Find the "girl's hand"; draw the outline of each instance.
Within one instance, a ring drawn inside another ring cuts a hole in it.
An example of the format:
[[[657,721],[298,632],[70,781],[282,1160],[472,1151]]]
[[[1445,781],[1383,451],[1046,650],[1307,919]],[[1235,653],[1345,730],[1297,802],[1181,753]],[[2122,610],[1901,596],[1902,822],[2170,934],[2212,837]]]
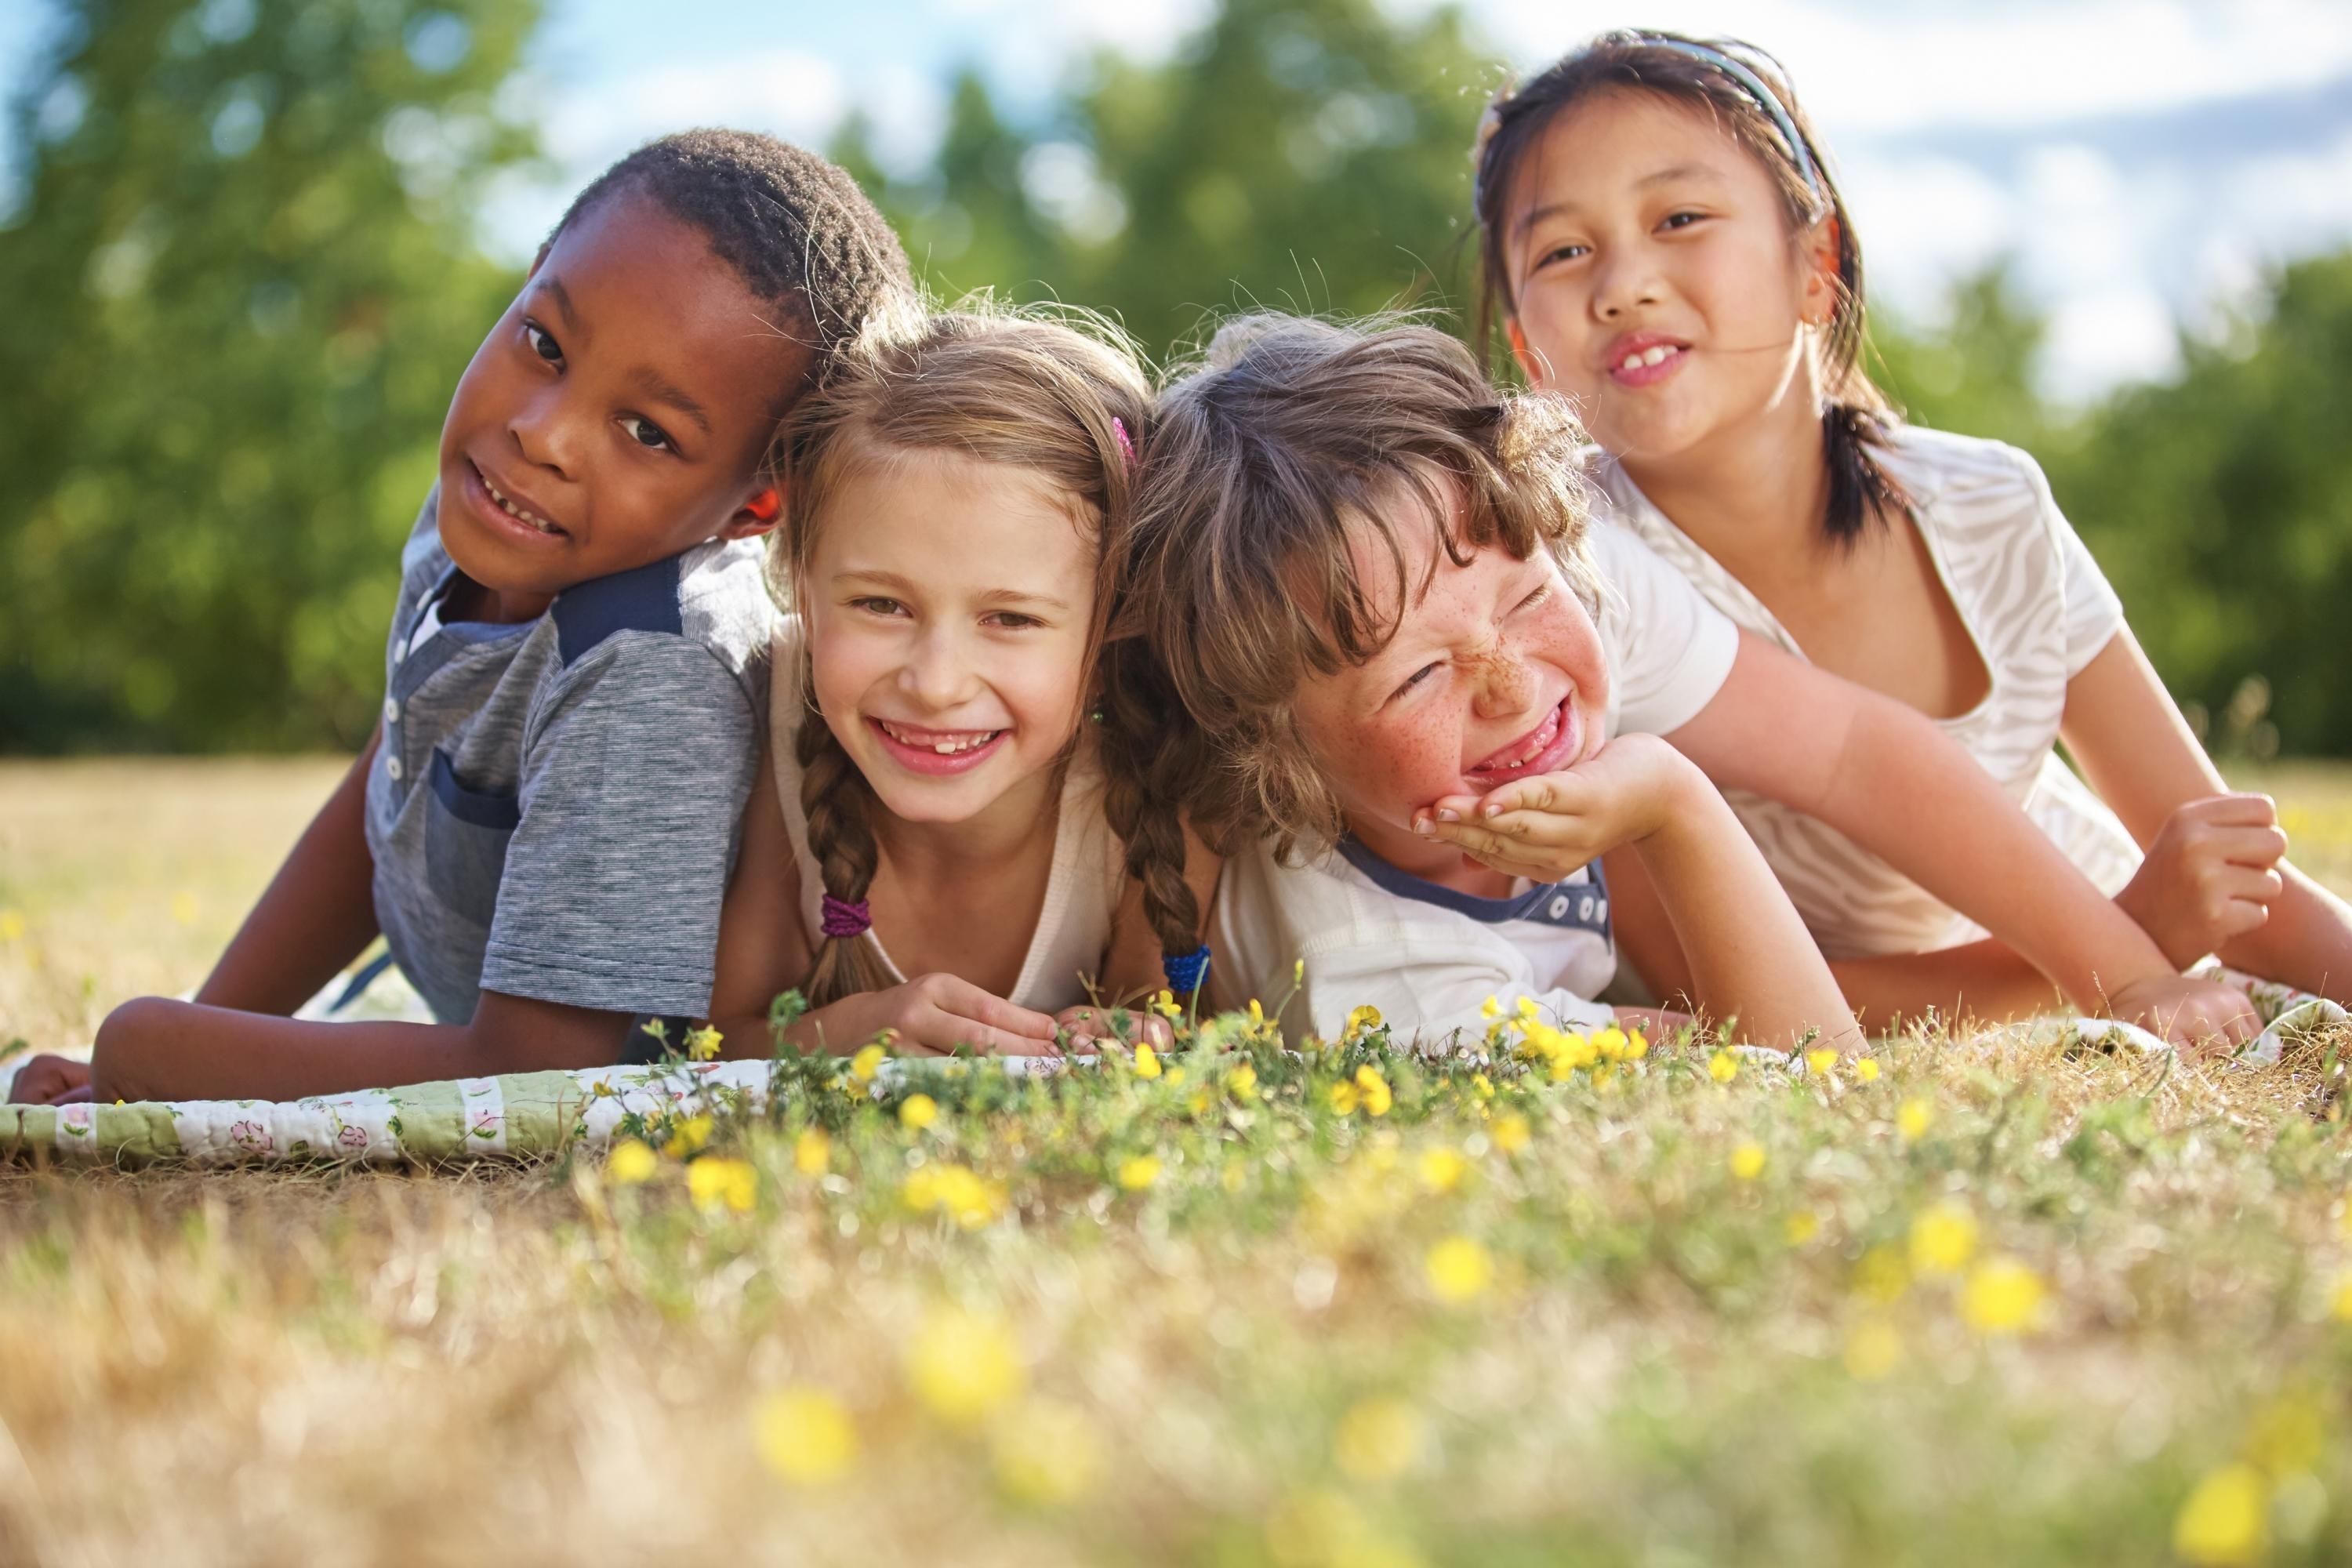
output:
[[[2260,1034],[2263,1025],[2250,1000],[2242,993],[2220,983],[2179,975],[2153,977],[2121,987],[2110,999],[2113,1016],[2145,1026],[2176,1046],[2203,1047],[2207,1054],[2238,1046]]]
[[[2274,867],[2286,852],[2287,837],[2277,826],[2273,800],[2259,794],[2228,794],[2191,800],[2173,810],[2149,845],[2139,870],[2114,900],[2143,928],[2177,968],[2184,968],[2230,942],[2263,927],[2284,885]]]
[[[1118,1009],[1125,1015],[1123,1028],[1115,1026],[1110,1009],[1084,1005],[1065,1009],[1056,1017],[1056,1023],[1071,1036],[1073,1047],[1086,1047],[1108,1043],[1130,1047],[1139,1041],[1151,1045],[1155,1050],[1164,1050],[1173,1044],[1173,1030],[1168,1021],[1144,1008]]]
[[[69,1103],[68,1096],[87,1100],[91,1080],[91,1065],[89,1061],[46,1053],[28,1058],[10,1084],[8,1100],[13,1103],[47,1104]]]
[[[1057,1056],[1055,1019],[1015,1005],[955,975],[942,972],[928,973],[887,989],[846,997],[811,1016],[834,1051],[851,1052],[890,1030],[896,1049],[913,1055],[946,1055],[965,1045],[983,1054]]]
[[[1561,772],[1512,781],[1482,796],[1455,795],[1435,801],[1413,822],[1414,831],[1454,845],[1476,860],[1498,871],[1539,881],[1557,881],[1617,847],[1646,837],[1662,825],[1671,812],[1676,769],[1688,766],[1667,742],[1647,734],[1626,734],[1611,741],[1588,760]]]

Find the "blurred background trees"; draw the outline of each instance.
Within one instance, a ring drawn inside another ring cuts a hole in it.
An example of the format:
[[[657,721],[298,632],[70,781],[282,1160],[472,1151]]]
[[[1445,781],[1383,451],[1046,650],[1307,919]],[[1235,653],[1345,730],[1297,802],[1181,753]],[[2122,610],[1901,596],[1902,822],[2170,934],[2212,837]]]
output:
[[[500,94],[537,16],[528,0],[76,0],[67,46],[14,108],[29,153],[23,201],[0,229],[0,372],[12,408],[0,426],[0,752],[126,747],[207,750],[354,744],[371,722],[400,541],[427,485],[447,393],[516,279],[482,256],[474,226],[491,181],[534,166],[534,131]],[[1110,310],[1156,355],[1182,351],[1217,314],[1255,306],[1349,313],[1403,304],[1466,314],[1475,260],[1465,241],[1471,132],[1501,68],[1451,9],[1400,19],[1366,0],[1230,0],[1167,62],[1094,58],[1041,113],[1009,114],[976,73],[954,84],[945,135],[928,168],[887,173],[869,152],[875,128],[852,116],[828,148],[868,185],[936,289],[1059,300]],[[2042,326],[2002,268],[1963,282],[1932,329],[1879,320],[1874,363],[1916,418],[2032,449],[2109,574],[2178,697],[2215,719],[2216,740],[2352,753],[2352,693],[2339,679],[2334,607],[2352,586],[2352,481],[2334,455],[2352,419],[2352,255],[2290,267],[2221,341],[2185,341],[2183,374],[2077,410],[2049,407],[2036,391]]]

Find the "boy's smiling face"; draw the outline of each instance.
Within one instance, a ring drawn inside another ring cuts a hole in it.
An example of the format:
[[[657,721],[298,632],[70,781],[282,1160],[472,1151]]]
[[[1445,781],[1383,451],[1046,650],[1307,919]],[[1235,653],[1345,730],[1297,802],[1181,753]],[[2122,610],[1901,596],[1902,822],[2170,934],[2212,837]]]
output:
[[[810,353],[698,231],[642,194],[623,188],[574,217],[540,258],[522,290],[467,365],[446,419],[440,451],[439,526],[444,545],[462,572],[490,592],[498,620],[529,619],[566,587],[658,561],[716,536],[744,537],[772,525],[743,509],[769,482],[760,471],[781,410],[805,378]]]
[[[1390,864],[1433,880],[1444,880],[1466,864],[1459,850],[1412,833],[1412,816],[1444,796],[1483,794],[1513,779],[1570,768],[1599,750],[1609,687],[1605,658],[1593,623],[1548,550],[1522,562],[1497,546],[1476,549],[1466,565],[1456,565],[1439,550],[1435,531],[1425,521],[1400,521],[1408,597],[1388,645],[1364,664],[1307,679],[1295,697],[1296,716],[1316,766],[1337,794],[1352,834]],[[1395,615],[1392,557],[1368,528],[1355,535],[1356,570],[1382,614]],[[1400,499],[1399,507],[1423,508],[1418,500]]]

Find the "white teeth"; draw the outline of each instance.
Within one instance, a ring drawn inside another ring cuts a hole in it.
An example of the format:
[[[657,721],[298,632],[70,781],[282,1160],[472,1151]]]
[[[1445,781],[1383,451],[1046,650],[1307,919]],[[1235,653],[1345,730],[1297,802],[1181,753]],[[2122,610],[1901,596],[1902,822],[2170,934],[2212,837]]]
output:
[[[1628,371],[1637,368],[1656,365],[1678,351],[1667,345],[1654,345],[1645,351],[1630,353],[1620,363],[1618,369]]]
[[[559,531],[553,524],[528,510],[518,506],[507,498],[483,475],[483,483],[486,490],[506,512],[543,533],[553,533]]]
[[[904,732],[897,726],[883,722],[881,727],[894,739],[906,745],[918,748],[927,748],[940,755],[955,755],[989,743],[1001,734],[1002,731],[977,732],[944,739],[927,739]]]

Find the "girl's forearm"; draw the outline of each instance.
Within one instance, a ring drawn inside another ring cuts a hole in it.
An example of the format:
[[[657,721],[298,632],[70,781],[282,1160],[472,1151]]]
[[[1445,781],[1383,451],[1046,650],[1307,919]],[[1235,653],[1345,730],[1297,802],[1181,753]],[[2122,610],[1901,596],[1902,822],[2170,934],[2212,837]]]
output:
[[[1883,699],[1863,704],[1818,816],[1989,931],[2049,977],[2075,1005],[2095,1013],[2125,986],[2173,971],[2153,940],[2092,884],[1979,765],[1952,765],[1966,755],[1938,735],[1924,745],[1918,731],[1932,728],[1923,717]]]
[[[1916,1018],[1931,1007],[1949,1021],[1969,1017],[1990,1021],[2022,1017],[2047,1011],[2059,997],[2050,979],[2001,942],[1990,938],[1946,950],[1829,962],[1849,1005],[1874,1028],[1890,1027],[1898,1018]]]
[[[2218,954],[2230,966],[2352,1005],[2352,909],[2289,863],[2281,860],[2276,868],[2284,883],[2281,896],[2271,906],[2268,920],[2260,929],[2224,944]]]
[[[1828,966],[1762,856],[1721,796],[1694,771],[1664,825],[1635,846],[1688,962],[1692,999],[1716,1018],[1737,1017],[1742,1036],[1756,1043],[1791,1049],[1812,1029],[1841,1047],[1859,1041],[1860,1031]]]

